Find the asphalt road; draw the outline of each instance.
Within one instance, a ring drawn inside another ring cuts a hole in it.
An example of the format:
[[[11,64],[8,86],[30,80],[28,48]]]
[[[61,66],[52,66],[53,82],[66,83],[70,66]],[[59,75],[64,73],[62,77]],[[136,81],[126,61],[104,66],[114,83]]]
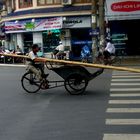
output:
[[[39,91],[39,94],[29,94],[24,91],[21,86],[20,80],[25,71],[25,68],[5,67],[0,67],[0,140],[102,140],[105,129],[106,110],[108,105],[108,101],[110,88],[110,84],[112,71],[106,69],[105,72],[90,82],[84,95],[76,96],[69,95],[66,90],[62,87],[43,91]],[[60,77],[51,71],[49,77],[51,79],[60,79]],[[91,73],[93,70],[90,69]]]

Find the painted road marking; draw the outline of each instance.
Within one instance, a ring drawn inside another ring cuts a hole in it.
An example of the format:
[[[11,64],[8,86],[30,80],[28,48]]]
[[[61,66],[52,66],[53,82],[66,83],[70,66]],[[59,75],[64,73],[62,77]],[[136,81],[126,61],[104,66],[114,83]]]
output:
[[[110,90],[111,92],[118,91],[140,91],[140,88],[111,88]]]
[[[104,134],[103,139],[104,140],[140,140],[140,134]]]
[[[124,94],[116,93],[112,93],[111,92],[110,97],[140,97],[140,93],[131,93],[127,94],[129,93]]]
[[[111,86],[140,86],[140,83],[111,83]]]
[[[140,104],[140,100],[109,100],[109,104]]]
[[[140,119],[106,119],[106,125],[140,125]]]
[[[115,82],[120,82],[129,81],[133,82],[136,81],[140,81],[140,79],[113,79],[110,81]]]
[[[112,78],[140,78],[140,75],[120,75],[122,76],[119,75],[117,76],[112,76]]]
[[[105,111],[108,113],[140,113],[140,108],[109,108]]]

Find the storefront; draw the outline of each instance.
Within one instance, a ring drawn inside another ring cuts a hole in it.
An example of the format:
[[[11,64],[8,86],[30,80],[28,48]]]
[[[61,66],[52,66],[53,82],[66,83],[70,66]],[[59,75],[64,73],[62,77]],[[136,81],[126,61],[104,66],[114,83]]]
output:
[[[139,29],[140,21],[140,0],[133,1],[129,0],[130,1],[122,0],[107,0],[106,3],[107,7],[106,8],[106,18],[108,25],[109,31],[110,31],[109,33],[112,38],[114,44],[118,52],[123,52],[127,55],[140,55],[140,43],[139,39],[140,27]]]
[[[26,53],[30,51],[29,50],[32,44],[35,43],[39,45],[44,53],[51,51],[54,48],[52,47],[56,47],[61,38],[60,37],[60,31],[62,28],[62,17],[57,17],[53,18],[37,19],[30,19],[26,20],[14,21],[5,22],[5,31],[6,35],[9,39],[5,40],[7,41],[6,45],[10,47],[12,43],[13,49],[16,49],[16,46],[19,45],[22,50]]]
[[[5,22],[5,30],[6,34],[9,38],[7,41],[7,46],[9,46],[9,48],[15,49],[18,44],[22,50],[26,53],[28,53],[30,48],[33,43],[37,43],[41,48],[43,53],[49,53],[53,51],[58,44],[60,40],[62,41],[66,49],[67,50],[71,50],[71,53],[72,51],[74,57],[80,57],[81,50],[84,45],[88,44],[90,48],[92,46],[91,37],[89,34],[89,30],[91,29],[91,17],[89,16],[72,16],[67,17],[57,17],[53,18],[37,19],[29,19],[25,20],[13,21]]]
[[[66,17],[66,19],[67,20],[63,21],[63,28],[66,28],[70,30],[71,42],[71,48],[72,56],[74,60],[79,59],[80,59],[81,51],[82,47],[86,44],[91,48],[92,44],[92,39],[89,33],[89,31],[91,28],[91,17],[89,16],[80,16],[78,17]],[[67,36],[69,37],[68,34]]]

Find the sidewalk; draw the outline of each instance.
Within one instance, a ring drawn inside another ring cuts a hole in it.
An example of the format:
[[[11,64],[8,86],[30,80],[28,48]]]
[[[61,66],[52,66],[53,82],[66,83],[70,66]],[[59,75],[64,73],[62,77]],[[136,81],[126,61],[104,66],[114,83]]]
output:
[[[140,56],[138,57],[129,57],[123,58],[122,62],[121,63],[122,66],[140,66]]]
[[[121,66],[140,66],[140,56],[138,57],[126,57],[122,59]],[[16,64],[12,63],[13,64],[0,63],[0,66],[4,66],[15,67],[25,67],[25,64],[21,63],[14,63]]]

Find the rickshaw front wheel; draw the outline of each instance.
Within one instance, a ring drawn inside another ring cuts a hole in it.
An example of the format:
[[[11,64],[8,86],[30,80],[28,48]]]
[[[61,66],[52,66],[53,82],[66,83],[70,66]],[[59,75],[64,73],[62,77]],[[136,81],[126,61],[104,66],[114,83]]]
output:
[[[41,83],[38,79],[34,73],[29,71],[30,72],[25,73],[22,77],[21,82],[21,84],[24,90],[29,93],[36,93],[38,90],[39,92],[39,90],[41,87]]]

